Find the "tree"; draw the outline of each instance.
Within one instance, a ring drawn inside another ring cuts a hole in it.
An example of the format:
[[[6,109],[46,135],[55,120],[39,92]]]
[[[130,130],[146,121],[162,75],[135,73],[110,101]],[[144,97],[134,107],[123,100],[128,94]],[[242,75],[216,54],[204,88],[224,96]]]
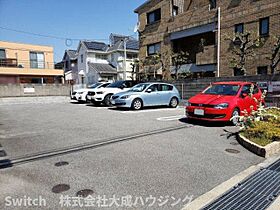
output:
[[[130,64],[132,69],[132,79],[133,81],[135,77],[136,81],[140,80],[139,79],[140,62],[138,59],[134,59],[132,63]]]
[[[161,59],[161,55],[158,53],[151,55],[145,58],[143,62],[143,66],[145,67],[146,66],[151,67],[152,65],[153,69],[153,76],[155,80],[156,78],[156,72],[157,68],[156,70],[157,65],[161,64],[162,67],[163,63]]]
[[[261,47],[263,43],[263,41],[258,37],[254,39],[251,34],[252,33],[247,32],[245,33],[236,33],[233,39],[228,39],[231,41],[230,46],[231,46],[231,50],[234,56],[231,60],[231,65],[234,69],[235,70],[239,71],[241,75],[246,75],[246,69],[245,65],[248,58],[256,56],[255,55],[255,48]]]
[[[275,70],[277,66],[280,62],[280,36],[278,36],[277,40],[274,45],[273,47],[271,56],[268,58],[271,62],[270,66],[271,72],[273,75],[275,72]]]
[[[175,68],[174,71],[175,69],[175,78],[178,79],[178,72],[182,65],[188,63],[189,61],[189,53],[187,52],[181,51],[177,53],[173,53],[172,56],[172,62]]]

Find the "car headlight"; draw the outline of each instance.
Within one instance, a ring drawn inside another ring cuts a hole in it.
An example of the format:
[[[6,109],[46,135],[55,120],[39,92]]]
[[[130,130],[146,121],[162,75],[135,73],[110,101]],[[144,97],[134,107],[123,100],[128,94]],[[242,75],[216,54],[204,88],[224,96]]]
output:
[[[122,99],[127,99],[131,96],[129,95],[125,95],[120,98]]]
[[[105,92],[101,91],[100,92],[96,92],[96,94],[103,94]]]
[[[217,109],[224,109],[228,108],[229,104],[227,103],[220,103],[222,104],[215,105],[214,108]]]
[[[185,107],[186,105],[187,107],[191,105],[192,104],[188,101],[186,101],[185,103]]]

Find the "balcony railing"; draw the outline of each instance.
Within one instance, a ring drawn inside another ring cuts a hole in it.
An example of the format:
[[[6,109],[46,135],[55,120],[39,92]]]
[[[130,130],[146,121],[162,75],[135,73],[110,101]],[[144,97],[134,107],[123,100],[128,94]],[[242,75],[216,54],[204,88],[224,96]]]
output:
[[[0,67],[18,68],[23,68],[40,69],[54,69],[55,67],[55,63],[49,62],[38,61],[20,60],[13,58],[6,58],[4,59],[0,59]]]
[[[18,66],[17,59],[11,59],[5,58],[7,59],[0,59],[0,67],[17,67]]]

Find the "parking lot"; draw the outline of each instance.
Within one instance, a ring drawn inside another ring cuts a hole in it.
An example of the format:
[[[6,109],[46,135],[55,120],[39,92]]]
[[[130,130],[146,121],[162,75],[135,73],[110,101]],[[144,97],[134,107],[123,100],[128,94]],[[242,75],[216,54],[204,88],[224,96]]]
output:
[[[1,189],[0,202],[0,209],[5,209],[5,196],[20,197],[27,195],[33,197],[40,195],[47,200],[47,209],[61,209],[59,202],[60,195],[76,196],[79,191],[85,189],[92,190],[92,197],[105,196],[110,199],[114,195],[119,198],[130,195],[134,201],[141,196],[145,201],[132,206],[136,209],[160,209],[180,209],[190,200],[194,199],[252,165],[260,163],[263,159],[251,153],[238,144],[234,136],[237,128],[224,124],[217,124],[189,122],[184,118],[184,106],[173,109],[165,107],[131,111],[79,103],[70,103],[69,98],[59,97],[51,98],[18,99],[0,102],[0,143],[2,147],[3,154],[1,158],[2,163],[11,162],[10,167],[0,168],[0,185]],[[103,208],[125,208],[120,199],[115,206],[109,206],[104,204]],[[68,187],[58,193],[53,189],[60,184]],[[149,197],[156,198],[152,206]],[[66,164],[56,164],[62,161]]]

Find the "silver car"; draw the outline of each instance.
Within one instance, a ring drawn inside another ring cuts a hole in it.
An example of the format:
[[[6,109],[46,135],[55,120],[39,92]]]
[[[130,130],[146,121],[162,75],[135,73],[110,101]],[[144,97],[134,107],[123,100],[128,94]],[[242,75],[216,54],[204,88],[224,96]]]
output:
[[[180,95],[178,91],[174,85],[165,83],[141,83],[131,88],[130,90],[116,94],[111,97],[111,102],[113,106],[131,108],[135,110],[139,110],[144,107],[149,106],[159,106],[166,105],[175,108],[178,106],[180,99]]]

